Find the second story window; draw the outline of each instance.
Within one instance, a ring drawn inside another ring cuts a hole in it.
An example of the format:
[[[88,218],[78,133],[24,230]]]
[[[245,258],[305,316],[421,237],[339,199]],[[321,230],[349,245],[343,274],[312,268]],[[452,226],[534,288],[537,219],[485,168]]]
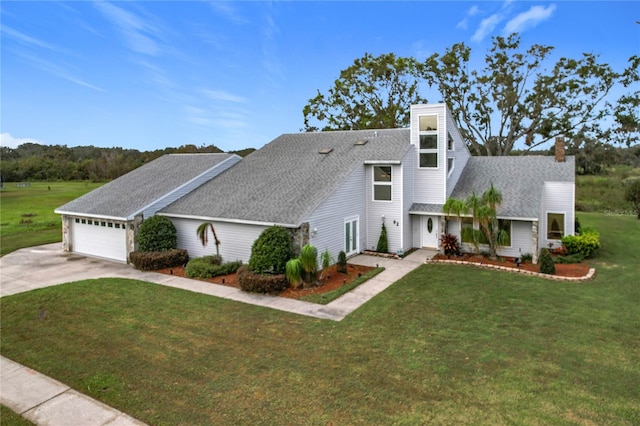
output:
[[[438,115],[426,115],[419,117],[419,167],[424,168],[438,168]]]
[[[392,201],[392,166],[373,166],[373,199],[376,201]]]

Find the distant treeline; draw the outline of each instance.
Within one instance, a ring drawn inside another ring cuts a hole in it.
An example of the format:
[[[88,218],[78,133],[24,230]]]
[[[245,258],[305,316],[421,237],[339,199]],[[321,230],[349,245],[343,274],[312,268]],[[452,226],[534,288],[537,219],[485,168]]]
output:
[[[184,145],[177,148],[167,148],[159,150],[141,152],[134,149],[124,149],[119,147],[109,148],[103,148],[92,146],[68,147],[64,145],[49,146],[31,143],[21,144],[16,148],[0,147],[0,173],[2,180],[10,182],[29,181],[87,180],[94,181],[106,181],[114,179],[132,170],[165,154],[180,153],[218,153],[223,151],[213,145],[206,146]],[[248,148],[240,151],[231,151],[243,157],[253,152],[255,148]]]

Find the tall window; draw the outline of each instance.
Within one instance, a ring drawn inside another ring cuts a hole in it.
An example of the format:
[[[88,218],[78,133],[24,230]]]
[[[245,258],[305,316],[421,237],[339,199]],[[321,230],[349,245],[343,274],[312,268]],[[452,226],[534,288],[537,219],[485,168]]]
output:
[[[560,213],[547,213],[547,239],[554,240],[560,240],[565,234],[564,218],[564,214]]]
[[[373,198],[377,201],[392,201],[392,166],[373,166]]]
[[[447,148],[449,151],[453,151],[454,149],[454,140],[450,133],[451,132],[447,132]]]
[[[453,170],[454,166],[454,158],[447,158],[447,176],[450,176]]]
[[[419,166],[423,168],[437,168],[438,166],[438,116],[436,115],[419,116]]]

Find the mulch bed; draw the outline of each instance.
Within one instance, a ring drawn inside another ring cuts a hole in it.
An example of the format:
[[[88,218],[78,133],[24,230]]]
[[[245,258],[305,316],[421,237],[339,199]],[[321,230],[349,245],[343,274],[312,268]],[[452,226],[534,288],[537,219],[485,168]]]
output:
[[[366,266],[347,264],[347,274],[336,272],[336,265],[330,266],[325,273],[322,281],[322,285],[299,289],[288,288],[277,296],[297,299],[310,294],[321,294],[329,292],[339,288],[342,286],[350,283],[366,272],[375,268]],[[199,279],[197,280],[239,288],[236,272],[231,274],[205,279]],[[155,272],[182,277],[186,278],[183,266],[179,266],[155,271]]]
[[[518,267],[515,263],[513,258],[501,258],[496,260],[492,260],[485,256],[465,254],[461,256],[447,256],[442,254],[438,254],[432,258],[438,260],[456,260],[482,264],[496,265],[515,269],[519,269],[534,272],[539,272],[540,264],[523,263]],[[584,261],[580,263],[570,264],[555,264],[556,271],[555,275],[565,277],[583,277],[587,275],[590,267],[587,262]]]

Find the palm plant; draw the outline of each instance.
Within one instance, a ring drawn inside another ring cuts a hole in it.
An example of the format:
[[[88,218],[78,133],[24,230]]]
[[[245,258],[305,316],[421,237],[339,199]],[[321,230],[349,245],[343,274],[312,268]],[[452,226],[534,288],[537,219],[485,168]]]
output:
[[[299,257],[301,264],[303,272],[303,277],[305,282],[311,283],[317,279],[317,249],[313,246],[307,243],[302,249]]]
[[[219,249],[220,241],[217,236],[214,226],[211,222],[205,222],[200,225],[197,229],[197,235],[201,242],[203,247],[207,245],[208,241],[208,230],[211,229],[216,247],[216,256],[220,257],[219,253]]]
[[[320,280],[322,280],[327,270],[334,260],[327,248],[320,256],[321,263],[322,267],[322,271],[320,275]]]
[[[299,258],[294,258],[286,262],[285,268],[285,275],[290,284],[295,288],[299,288],[302,282],[302,271],[303,273],[302,263]]]

